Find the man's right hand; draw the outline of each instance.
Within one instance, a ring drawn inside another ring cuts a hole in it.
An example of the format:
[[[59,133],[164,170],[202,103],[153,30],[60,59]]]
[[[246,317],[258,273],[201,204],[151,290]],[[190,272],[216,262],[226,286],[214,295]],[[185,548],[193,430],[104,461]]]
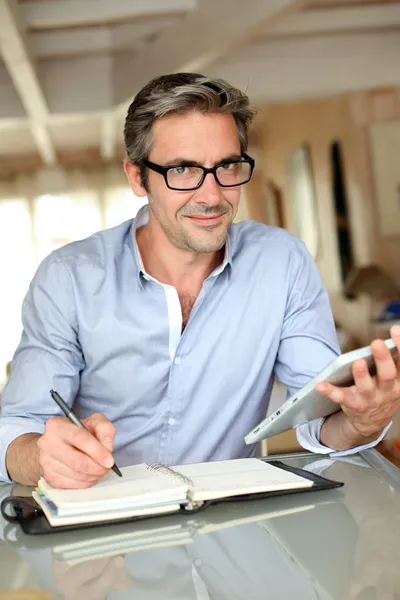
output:
[[[46,424],[45,432],[38,440],[40,471],[47,483],[57,488],[79,489],[92,486],[110,470],[114,463],[112,453],[115,435],[115,429],[113,425],[107,418],[100,414],[94,414],[82,421],[87,430],[78,427],[63,417],[54,417],[49,419]]]
[[[11,479],[24,485],[36,485],[41,474],[50,485],[59,488],[77,489],[90,487],[108,472],[114,463],[111,453],[113,448],[115,433],[115,429],[112,423],[101,414],[94,414],[82,421],[88,431],[78,427],[63,417],[53,417],[47,421],[44,434],[25,434],[15,439],[8,447],[6,457],[7,470]]]

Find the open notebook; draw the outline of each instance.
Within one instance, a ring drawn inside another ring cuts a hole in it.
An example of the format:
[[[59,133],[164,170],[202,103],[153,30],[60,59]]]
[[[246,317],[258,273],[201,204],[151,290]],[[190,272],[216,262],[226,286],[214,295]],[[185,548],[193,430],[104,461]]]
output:
[[[250,458],[170,467],[141,464],[121,469],[123,477],[119,478],[112,471],[91,488],[80,490],[62,490],[53,488],[43,479],[39,480],[38,485],[31,498],[15,495],[8,496],[1,502],[0,511],[6,520],[20,525],[24,533],[34,535],[79,529],[179,513],[189,515],[216,503],[268,498],[301,492],[326,490],[341,487],[343,483],[327,479],[316,474],[276,461],[270,463],[260,459]]]
[[[53,488],[44,479],[40,479],[33,497],[42,509],[52,527],[66,526],[120,520],[135,517],[153,516],[176,512],[182,510],[198,510],[205,502],[271,492],[305,491],[314,485],[310,479],[258,459],[251,458],[194,464],[172,467],[143,464],[122,468],[123,478],[117,478],[114,473],[108,474],[93,487],[81,490],[61,490]]]

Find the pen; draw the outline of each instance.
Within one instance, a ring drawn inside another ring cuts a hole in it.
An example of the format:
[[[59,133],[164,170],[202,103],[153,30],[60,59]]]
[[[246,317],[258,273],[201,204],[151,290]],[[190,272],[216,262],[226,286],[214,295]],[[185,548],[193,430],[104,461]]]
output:
[[[50,390],[51,396],[64,413],[70,420],[73,423],[79,427],[86,429],[86,428],[73,411],[55,390]],[[122,477],[122,474],[118,467],[114,464],[111,468],[119,477]]]

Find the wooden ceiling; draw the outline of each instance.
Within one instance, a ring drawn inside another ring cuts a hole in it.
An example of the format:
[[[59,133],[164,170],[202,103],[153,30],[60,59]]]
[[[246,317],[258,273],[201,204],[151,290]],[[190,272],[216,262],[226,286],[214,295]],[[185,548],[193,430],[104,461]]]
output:
[[[0,172],[33,164],[53,164],[77,160],[98,161],[115,161],[122,157],[122,128],[127,106],[135,93],[153,76],[182,69],[200,71],[213,76],[223,77],[244,88],[257,103],[293,100],[331,95],[353,90],[386,86],[400,86],[400,0],[247,0],[243,2],[228,0],[50,0],[0,0]]]

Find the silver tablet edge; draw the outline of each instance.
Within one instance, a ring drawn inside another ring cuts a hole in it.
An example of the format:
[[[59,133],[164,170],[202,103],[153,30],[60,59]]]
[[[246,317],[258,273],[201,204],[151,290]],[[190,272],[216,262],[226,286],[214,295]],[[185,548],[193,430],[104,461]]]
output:
[[[310,392],[310,388],[314,388],[316,384],[322,381],[331,374],[333,365],[337,368],[353,362],[358,359],[368,357],[371,351],[370,346],[366,346],[340,355],[333,361],[322,371],[308,382],[297,392],[285,401],[283,405],[255,426],[255,428],[247,434],[244,438],[246,445],[256,443],[264,439],[261,430],[277,418],[288,411],[297,400],[298,394],[305,395]],[[389,338],[384,341],[389,350],[392,350],[395,346],[393,339]]]

